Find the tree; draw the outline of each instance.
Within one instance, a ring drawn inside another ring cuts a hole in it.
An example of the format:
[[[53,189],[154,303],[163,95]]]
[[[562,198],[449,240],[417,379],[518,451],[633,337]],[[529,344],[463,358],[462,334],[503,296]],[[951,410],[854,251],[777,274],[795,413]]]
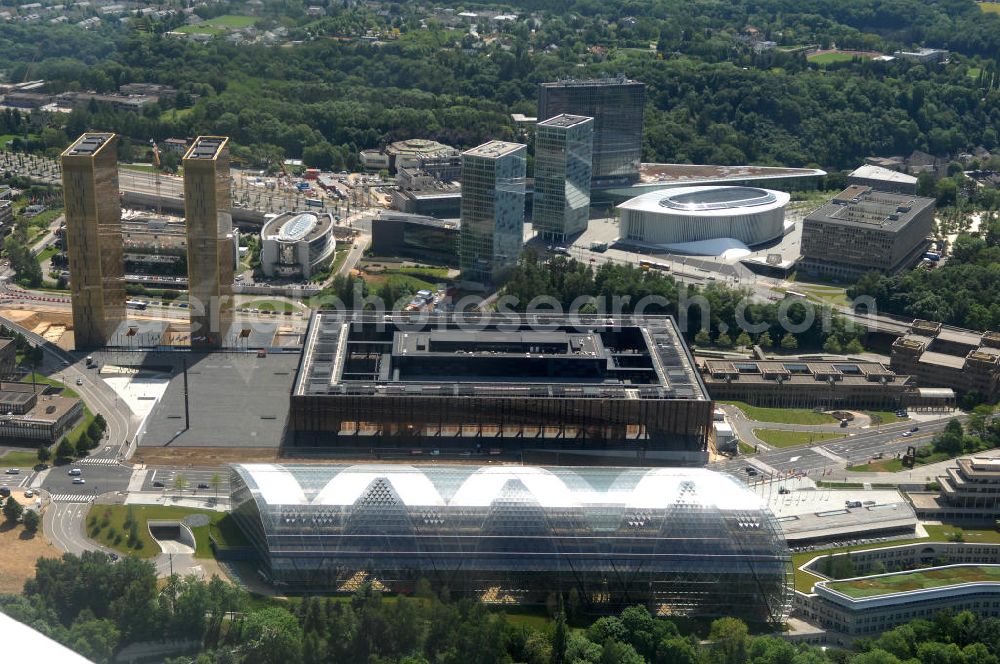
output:
[[[823,348],[827,353],[838,354],[842,352],[842,347],[836,335],[832,334],[827,337],[823,345]]]
[[[22,518],[22,522],[26,530],[30,533],[36,532],[38,527],[41,523],[41,519],[38,513],[34,509],[29,509],[23,511]]]
[[[752,345],[752,340],[749,334],[744,330],[738,335],[738,336],[735,342],[737,347],[746,348]]]
[[[50,460],[52,455],[51,451],[47,445],[41,444],[37,451],[37,458],[40,463],[45,463]]]
[[[75,444],[75,454],[80,457],[87,456],[88,452],[94,445],[87,431],[82,431]]]
[[[844,347],[844,351],[850,354],[856,354],[863,353],[865,349],[861,342],[858,338],[852,338]]]
[[[302,661],[303,653],[302,645],[303,633],[295,617],[283,608],[269,608],[249,613],[241,630],[241,638],[235,642],[243,644],[247,652],[246,662],[256,664],[297,664]]]
[[[23,511],[23,507],[17,502],[13,496],[9,496],[3,506],[3,514],[7,521],[11,523],[16,523],[21,518]]]
[[[97,413],[94,417],[93,421],[94,423],[102,434],[107,430],[107,421],[101,413]]]
[[[174,488],[180,491],[184,491],[188,484],[186,479],[182,474],[177,474],[174,479]]]
[[[757,344],[762,347],[760,348],[767,349],[773,348],[774,344],[770,334],[768,331],[765,331],[758,337]]]
[[[71,458],[74,454],[75,450],[75,446],[71,443],[67,437],[63,437],[56,449],[56,457],[63,460]]]
[[[725,332],[721,332],[716,339],[716,344],[721,348],[729,348],[733,346],[733,342],[730,336]]]
[[[726,617],[718,619],[712,622],[708,638],[711,643],[709,651],[710,661],[719,664],[742,664],[747,661],[748,629],[745,623],[735,618]]]
[[[789,350],[795,350],[798,346],[798,340],[793,334],[789,332],[784,335],[781,340],[780,345],[782,349]]]
[[[219,488],[221,484],[221,476],[217,473],[213,473],[210,480],[210,484],[215,492],[217,498]]]
[[[655,664],[698,664],[698,653],[686,639],[679,637],[674,637],[667,639],[663,639],[657,647],[655,659],[654,660]]]
[[[708,346],[711,342],[710,332],[706,329],[700,329],[696,334],[694,338],[695,344],[699,346]]]
[[[566,661],[567,639],[567,633],[566,616],[562,596],[560,593],[559,602],[559,609],[556,616],[556,620],[552,639],[551,664],[562,664]]]

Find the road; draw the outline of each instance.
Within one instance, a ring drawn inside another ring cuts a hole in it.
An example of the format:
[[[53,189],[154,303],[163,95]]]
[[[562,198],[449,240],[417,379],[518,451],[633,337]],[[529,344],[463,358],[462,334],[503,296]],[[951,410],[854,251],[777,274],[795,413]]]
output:
[[[773,449],[752,456],[740,457],[710,464],[709,469],[736,474],[741,477],[747,477],[746,466],[752,466],[762,473],[803,473],[816,477],[828,476],[835,473],[842,474],[848,464],[856,465],[868,462],[877,452],[889,459],[904,454],[909,446],[921,447],[930,443],[935,433],[944,429],[952,418],[947,418],[919,424],[920,430],[908,438],[902,435],[915,425],[911,422],[886,425],[813,446],[801,446]],[[768,423],[758,423],[766,428]]]

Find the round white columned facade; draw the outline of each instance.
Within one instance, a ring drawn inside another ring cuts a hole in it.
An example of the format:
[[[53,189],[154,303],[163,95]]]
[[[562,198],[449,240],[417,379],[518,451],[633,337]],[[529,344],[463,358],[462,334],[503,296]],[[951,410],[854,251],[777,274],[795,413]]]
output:
[[[618,205],[621,219],[621,239],[652,245],[667,245],[725,238],[734,238],[749,246],[758,245],[781,237],[784,225],[784,210],[791,198],[787,193],[754,187],[738,186],[700,186],[668,189],[647,193]]]

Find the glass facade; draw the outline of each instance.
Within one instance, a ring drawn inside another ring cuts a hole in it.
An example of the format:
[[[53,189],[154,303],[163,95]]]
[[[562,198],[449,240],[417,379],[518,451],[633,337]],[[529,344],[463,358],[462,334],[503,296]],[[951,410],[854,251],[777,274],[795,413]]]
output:
[[[639,177],[639,168],[642,156],[643,120],[645,101],[645,84],[620,77],[616,78],[584,80],[568,80],[541,84],[538,111],[538,118],[550,118],[562,114],[569,114],[592,117],[594,123],[592,185],[601,186],[636,182]]]
[[[536,130],[533,212],[532,221],[535,230],[547,241],[562,242],[569,236],[586,230],[589,218],[593,147],[593,119],[580,116],[561,115],[538,124]]]
[[[103,347],[126,318],[123,249],[117,163],[117,139],[116,134],[83,134],[62,155],[62,164],[66,227],[66,236],[75,341],[77,348]]]
[[[502,280],[504,273],[516,263],[522,247],[525,208],[526,145],[492,141],[462,154],[462,187],[459,250],[462,278],[468,281],[492,283]]]
[[[209,347],[220,347],[233,320],[234,247],[231,203],[228,141],[226,137],[199,136],[183,159],[185,212],[187,236],[188,269],[192,346]]]
[[[737,616],[752,622],[783,622],[790,608],[791,564],[782,531],[762,501],[734,477],[702,469],[585,467],[348,465],[290,465],[246,464],[231,467],[232,513],[260,556],[261,570],[277,588],[292,592],[351,592],[365,581],[390,593],[411,592],[419,579],[426,578],[436,590],[498,604],[544,603],[551,593],[575,589],[590,610],[604,613],[642,602],[660,616]]]

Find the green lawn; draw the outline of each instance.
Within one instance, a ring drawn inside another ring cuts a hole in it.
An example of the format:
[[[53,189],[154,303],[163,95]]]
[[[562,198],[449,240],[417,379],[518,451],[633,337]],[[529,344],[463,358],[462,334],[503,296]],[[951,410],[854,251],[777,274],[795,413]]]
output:
[[[742,441],[738,441],[739,452],[744,455],[750,455],[756,453],[755,447],[746,443]]]
[[[840,62],[847,62],[851,61],[857,56],[868,60],[868,56],[858,56],[854,54],[833,52],[835,53],[826,53],[807,56],[807,61],[819,64],[826,64]]]
[[[794,408],[771,408],[757,407],[738,401],[717,401],[721,403],[736,406],[746,414],[748,418],[756,421],[789,424],[811,425],[836,424],[839,420],[826,413],[818,413],[810,409]]]
[[[185,33],[198,33],[218,35],[230,31],[228,30],[243,28],[253,25],[257,21],[257,17],[237,15],[225,15],[209,19],[197,24],[180,27],[175,31]]]
[[[147,525],[148,520],[181,520],[190,514],[206,514],[210,519],[209,525],[191,528],[196,540],[195,558],[213,558],[209,536],[213,536],[221,546],[246,546],[248,543],[228,513],[205,510],[157,505],[93,505],[88,513],[86,524],[87,534],[93,539],[124,554],[134,554],[142,558],[152,558],[159,554],[160,549],[149,533]],[[130,549],[127,542],[129,529],[124,526],[130,506],[138,523],[138,539],[140,546]]]
[[[979,581],[1000,582],[1000,567],[994,566],[969,565],[955,568],[928,570],[916,570],[879,577],[827,583],[827,587],[854,598],[862,598]]]
[[[862,465],[851,466],[847,469],[852,472],[898,472],[904,469],[903,464],[901,459],[891,458],[893,459],[886,459],[873,461]]]
[[[58,248],[54,246],[49,246],[39,253],[37,257],[39,263],[42,263],[50,258],[59,252]]]
[[[7,467],[14,467],[29,468],[33,467],[39,463],[36,450],[23,450],[11,451],[0,457],[0,466]]]
[[[900,418],[892,411],[864,411],[864,413],[870,417],[877,416],[880,420],[880,424],[889,424],[904,421],[908,421],[909,418]],[[873,420],[873,426],[875,423]]]
[[[930,541],[937,542],[949,541],[955,532],[962,532],[964,542],[1000,543],[1000,533],[993,530],[965,530],[948,525],[926,525],[929,538],[915,538],[898,540],[854,546],[793,553],[791,557],[794,570],[795,589],[806,593],[811,592],[813,584],[824,579],[813,574],[799,569],[815,557],[833,554],[840,554],[852,551],[857,551]]]
[[[967,70],[967,76],[974,79],[978,77],[982,70],[978,67],[969,67]]]
[[[956,541],[956,535],[961,537],[961,541],[972,543],[977,543],[1000,544],[1000,532],[993,530],[979,530],[975,529],[969,530],[960,527],[944,524],[938,525],[926,525],[925,528],[932,539],[940,541]]]
[[[834,433],[791,431],[768,429],[755,429],[753,432],[760,440],[775,447],[791,447],[801,445],[812,444],[834,439],[842,438],[846,434]]]
[[[977,4],[983,12],[994,13],[1000,14],[1000,3],[992,2],[977,2]]]

